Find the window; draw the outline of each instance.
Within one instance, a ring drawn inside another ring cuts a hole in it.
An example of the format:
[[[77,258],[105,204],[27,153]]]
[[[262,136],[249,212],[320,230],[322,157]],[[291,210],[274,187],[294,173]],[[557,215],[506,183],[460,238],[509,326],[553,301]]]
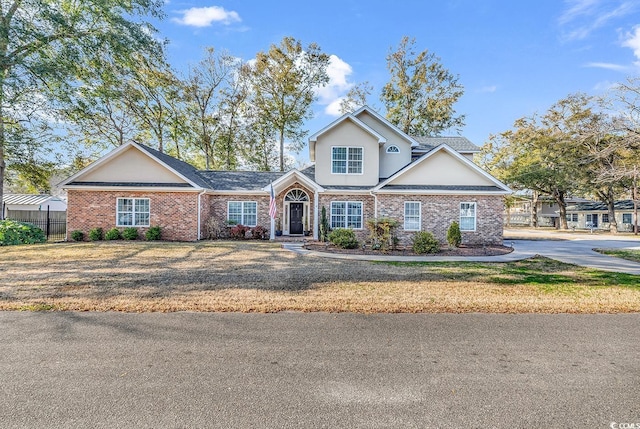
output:
[[[332,174],[362,174],[363,170],[363,147],[332,147]]]
[[[574,214],[567,214],[566,217],[567,222],[577,222],[578,220],[578,214],[576,213],[572,213]]]
[[[630,213],[623,213],[622,216],[622,220],[623,224],[631,224],[632,222],[632,214]]]
[[[391,145],[386,149],[386,153],[394,153],[392,154],[400,153],[400,149],[395,145]]]
[[[116,226],[130,226],[141,227],[150,225],[150,200],[147,198],[118,198],[117,201]]]
[[[331,228],[345,228],[362,229],[362,202],[331,202],[331,209],[330,217],[331,221]]]
[[[460,219],[459,223],[461,231],[476,231],[476,203],[460,203]]]
[[[605,223],[609,223],[609,215],[607,212],[606,214],[602,214],[602,222]]]
[[[228,204],[227,220],[234,221],[238,224],[252,227],[257,225],[257,202],[246,201],[242,202],[230,201]]]
[[[404,202],[404,230],[411,231],[419,231],[421,228],[421,202]]]

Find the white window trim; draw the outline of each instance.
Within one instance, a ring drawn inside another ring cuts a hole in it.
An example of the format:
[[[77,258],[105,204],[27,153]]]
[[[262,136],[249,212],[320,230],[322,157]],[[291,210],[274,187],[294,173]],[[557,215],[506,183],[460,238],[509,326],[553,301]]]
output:
[[[477,228],[477,218],[478,214],[477,212],[478,206],[477,208],[477,203],[472,201],[467,201],[469,202],[460,202],[459,207],[459,222],[460,230],[463,232],[476,232]],[[474,228],[472,229],[462,229],[462,220],[461,206],[464,204],[473,204],[474,206]]]
[[[123,197],[116,197],[116,227],[134,227],[138,228],[143,227],[149,227],[151,222],[150,215],[151,211],[150,198],[145,198]],[[132,213],[131,211],[132,217],[132,225],[124,225],[119,223],[120,214],[119,207],[119,201],[124,199],[133,200]],[[147,200],[149,209],[149,223],[145,225],[138,225],[134,222],[136,222],[136,200]]]
[[[632,225],[633,223],[633,217],[632,213],[622,213],[622,223],[625,224]],[[629,218],[629,222],[625,222],[625,218]]]
[[[386,153],[393,154],[399,154],[400,152],[400,148],[396,145],[395,144],[388,146],[386,149]],[[391,149],[393,148],[397,149],[396,151],[392,151]]]
[[[258,205],[256,201],[227,201],[227,209],[226,218],[228,222],[229,218],[229,210],[230,204],[235,203],[240,203],[241,205],[241,218],[242,222],[239,222],[239,224],[250,227],[254,227],[257,226],[258,218]],[[256,223],[254,224],[250,224],[244,223],[245,219],[245,215],[244,204],[247,203],[252,203],[256,205],[256,210],[255,214],[256,218]]]
[[[345,203],[345,216],[344,214],[345,222],[345,228],[350,228],[356,230],[364,230],[364,205],[362,201],[331,201],[330,205],[329,216],[329,221],[331,229],[340,228],[332,226],[333,212],[333,205],[336,203]],[[348,226],[348,219],[349,215],[348,210],[349,204],[360,204],[360,222],[361,228],[353,228]]]
[[[358,146],[331,146],[331,174],[338,175],[364,175],[365,157],[365,152],[364,147]],[[345,173],[337,173],[333,171],[334,156],[334,148],[347,148],[347,153],[346,166]],[[349,173],[349,149],[362,149],[361,172],[359,173]]]
[[[403,226],[405,231],[420,231],[421,229],[421,225],[422,221],[421,216],[422,212],[421,203],[420,201],[405,201],[404,204],[404,213],[403,211],[404,222]],[[406,217],[407,204],[415,204],[417,203],[418,205],[418,228],[416,229],[411,229],[407,228],[407,215]]]

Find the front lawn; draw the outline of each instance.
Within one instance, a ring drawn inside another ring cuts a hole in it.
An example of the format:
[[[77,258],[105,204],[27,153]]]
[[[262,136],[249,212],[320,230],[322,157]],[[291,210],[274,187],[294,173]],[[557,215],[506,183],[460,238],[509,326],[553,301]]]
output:
[[[596,251],[603,254],[616,257],[636,262],[640,262],[640,250],[611,249],[593,249]]]
[[[202,242],[198,243],[136,242],[96,242],[0,247],[0,309],[34,311],[62,310],[147,312],[152,311],[230,311],[253,312],[302,311],[357,312],[560,312],[579,313],[640,311],[640,277],[581,268],[539,257],[519,262],[505,263],[447,262],[387,263],[329,259],[312,256],[302,256],[282,249],[276,244],[260,242]]]

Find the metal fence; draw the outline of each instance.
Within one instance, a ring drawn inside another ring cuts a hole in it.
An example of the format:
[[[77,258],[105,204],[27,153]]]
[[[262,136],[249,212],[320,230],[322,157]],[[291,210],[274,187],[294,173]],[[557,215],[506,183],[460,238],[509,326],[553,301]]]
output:
[[[48,241],[64,241],[66,238],[66,212],[49,212],[48,210],[39,212],[29,211],[27,212],[13,211],[8,214],[7,218],[15,221],[33,224],[44,231]]]

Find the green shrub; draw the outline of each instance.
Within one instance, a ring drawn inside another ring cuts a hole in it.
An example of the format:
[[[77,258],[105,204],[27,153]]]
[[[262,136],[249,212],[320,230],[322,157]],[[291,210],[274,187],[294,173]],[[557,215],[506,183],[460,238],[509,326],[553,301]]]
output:
[[[327,242],[329,234],[331,230],[325,207],[323,206],[321,210],[321,218],[319,228],[319,237],[321,242]]]
[[[330,242],[337,246],[346,249],[358,248],[359,244],[356,238],[355,233],[352,229],[342,228],[337,228],[329,233],[328,238]]]
[[[94,228],[89,231],[89,240],[92,241],[98,241],[102,240],[103,236],[103,232],[102,228]]]
[[[122,237],[126,240],[136,240],[138,237],[138,229],[134,227],[126,227],[122,232]]]
[[[28,223],[18,222],[11,220],[0,221],[0,246],[8,245],[29,244],[41,243],[46,242],[46,237],[44,233],[40,228]]]
[[[447,240],[450,246],[459,247],[462,241],[461,231],[460,230],[459,223],[456,221],[454,221],[449,228],[447,232]]]
[[[161,236],[161,230],[160,226],[153,226],[148,229],[145,234],[145,237],[147,241],[153,241],[160,240]]]
[[[83,231],[78,230],[74,230],[71,234],[71,237],[73,241],[83,241],[84,237],[84,235]]]
[[[421,231],[415,234],[413,238],[413,252],[418,254],[433,253],[437,253],[440,247],[438,242],[431,232]]]
[[[121,238],[121,235],[119,229],[114,227],[106,232],[104,236],[105,240],[117,240]]]

